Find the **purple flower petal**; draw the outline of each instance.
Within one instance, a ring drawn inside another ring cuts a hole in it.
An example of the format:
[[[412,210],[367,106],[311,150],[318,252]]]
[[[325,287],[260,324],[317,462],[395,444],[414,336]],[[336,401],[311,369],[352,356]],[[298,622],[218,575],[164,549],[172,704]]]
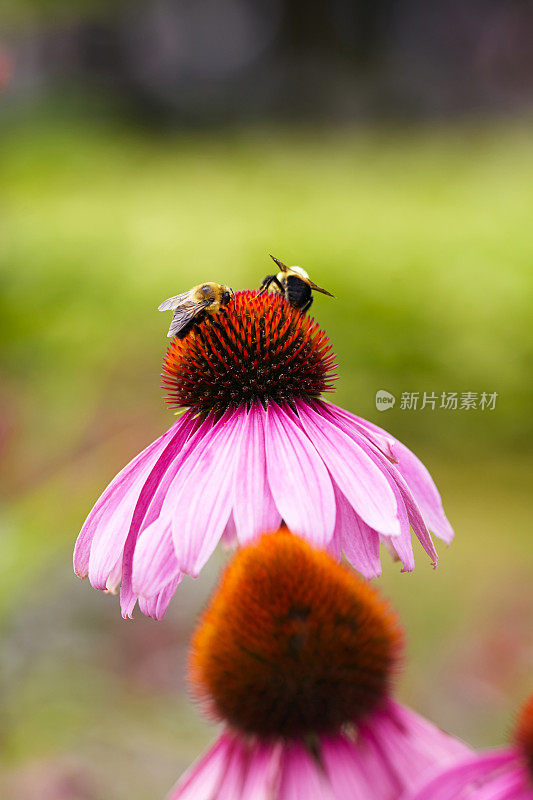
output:
[[[126,465],[110,483],[99,498],[86,519],[76,542],[74,552],[74,569],[77,575],[82,578],[87,578],[91,546],[94,536],[100,524],[105,522],[112,514],[126,491],[130,488],[140,470],[144,469],[148,470],[147,464],[157,459],[158,455],[164,448],[178,422],[173,427],[146,448]]]
[[[175,554],[170,523],[165,524],[157,518],[152,524],[141,533],[137,541],[133,557],[132,579],[133,591],[142,597],[151,598],[163,589],[172,578],[177,578],[180,574]]]
[[[233,493],[233,514],[239,542],[245,544],[261,533],[279,528],[281,516],[274,502],[267,478],[265,450],[265,433],[263,421],[264,411],[257,401],[251,407],[245,418],[238,450]]]
[[[342,735],[323,738],[321,748],[321,758],[335,797],[341,800],[353,798],[353,800],[375,800],[384,796],[379,792],[380,776],[378,770],[373,774],[371,780],[367,778],[357,746]]]
[[[280,771],[281,744],[263,744],[257,743],[250,749],[245,780],[238,800],[271,800],[278,797],[278,790]]]
[[[324,461],[336,484],[356,511],[359,517],[370,527],[390,537],[401,533],[396,500],[384,471],[370,458],[363,445],[359,445],[330,420],[318,414],[305,403],[300,402],[297,406],[302,425]]]
[[[286,744],[283,753],[281,771],[281,783],[276,800],[341,800],[333,792],[324,772],[318,763],[300,743],[296,742]]]
[[[334,538],[338,538],[348,560],[356,570],[369,580],[381,575],[381,567],[379,549],[380,545],[379,534],[374,530],[366,525],[357,515],[348,501],[337,487],[335,491],[337,512]]]
[[[235,746],[235,739],[227,734],[223,734],[210,749],[193,764],[175,786],[166,800],[210,800],[217,797],[217,791],[225,773],[231,753]]]
[[[432,770],[421,780],[417,781],[418,789],[410,794],[412,800],[457,800],[471,798],[475,800],[491,800],[502,797],[500,793],[503,787],[504,796],[518,799],[519,793],[527,789],[533,798],[533,791],[528,786],[527,774],[514,752],[509,748],[504,748],[483,754],[471,754],[456,761],[444,769]],[[508,793],[511,785],[512,794]]]
[[[397,470],[401,473],[413,495],[415,500],[421,511],[427,527],[440,539],[449,544],[454,539],[454,531],[445,515],[440,495],[426,467],[405,445],[397,442],[394,448],[398,458]]]
[[[390,797],[398,797],[402,790],[413,787],[415,783],[431,770],[465,757],[472,751],[462,742],[448,735],[438,728],[406,707],[389,700],[385,708],[377,712],[359,727],[361,739],[361,752],[363,759],[378,759],[382,763],[383,785],[388,780],[390,787],[394,789]],[[382,796],[388,796],[383,791]]]
[[[332,538],[335,522],[335,502],[331,479],[322,460],[304,432],[291,415],[274,403],[269,403],[265,424],[267,469],[269,485],[277,507],[283,519],[291,531],[304,537],[311,543],[318,547],[325,547]]]
[[[232,507],[232,494],[235,464],[238,451],[237,447],[246,412],[238,409],[231,416],[223,418],[216,423],[207,439],[189,455],[182,465],[175,480],[176,487],[169,487],[168,496],[172,498],[170,517],[176,557],[181,571],[196,577],[214,550],[227,524]],[[166,501],[163,505],[162,518],[165,511]]]
[[[225,528],[221,537],[221,544],[224,550],[230,551],[236,548],[238,544],[237,532],[234,520],[233,511],[229,517]]]
[[[332,403],[321,401],[315,401],[313,406],[319,414],[329,414],[335,422],[339,416],[343,416],[349,419],[350,423],[376,447],[381,453],[394,462],[397,460],[395,455],[394,448],[397,440],[391,435],[368,422],[362,418],[356,416]]]
[[[88,571],[90,582],[96,589],[105,589],[108,576],[122,554],[135,509],[142,489],[162,453],[174,440],[179,439],[182,427],[188,423],[183,417],[171,428],[124,468],[105,491],[91,512],[78,538],[80,545],[75,552],[75,561],[78,573],[83,572],[89,536],[91,538]]]
[[[141,490],[133,515],[124,547],[122,559],[122,576],[120,594],[121,611],[124,618],[132,617],[137,598],[137,594],[133,591],[132,582],[133,558],[139,532],[153,521],[159,511],[159,507],[155,501],[157,493],[167,478],[168,473],[176,469],[184,455],[188,450],[189,443],[198,425],[197,420],[189,414],[186,420],[179,430],[179,435],[173,438],[158,459]]]
[[[397,548],[393,542],[394,548],[398,554],[406,571],[414,570],[414,558],[410,541],[409,525],[413,528],[415,534],[430,557],[435,567],[438,557],[425,522],[405,480],[398,468],[399,464],[393,464],[370,442],[361,441],[361,435],[358,430],[353,428],[352,421],[339,413],[337,421],[340,428],[357,443],[366,449],[367,454],[379,467],[387,478],[396,499],[401,530],[401,535],[395,538]]]
[[[182,578],[180,573],[171,580],[168,583],[162,590],[152,597],[148,598],[139,597],[139,606],[142,613],[158,621],[163,618],[167,610],[169,604]]]
[[[219,785],[216,792],[212,796],[213,800],[239,800],[242,796],[242,792],[249,755],[248,750],[243,742],[235,736],[233,747],[226,761],[226,766]]]
[[[373,423],[358,417],[343,409],[335,407],[335,412],[357,427],[363,427],[369,436],[383,436],[393,440],[392,451],[398,462],[397,466],[422,513],[426,525],[435,535],[447,543],[452,541],[454,534],[453,530],[444,512],[440,495],[429,472],[423,463],[401,442]]]

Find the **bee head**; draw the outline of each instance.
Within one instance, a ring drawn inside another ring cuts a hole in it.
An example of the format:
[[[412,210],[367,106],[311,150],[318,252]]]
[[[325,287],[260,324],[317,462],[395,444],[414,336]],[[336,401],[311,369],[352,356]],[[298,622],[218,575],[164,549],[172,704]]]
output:
[[[229,287],[227,286],[223,286],[222,289],[222,293],[221,304],[223,305],[227,305],[230,301],[234,294],[233,290]]]

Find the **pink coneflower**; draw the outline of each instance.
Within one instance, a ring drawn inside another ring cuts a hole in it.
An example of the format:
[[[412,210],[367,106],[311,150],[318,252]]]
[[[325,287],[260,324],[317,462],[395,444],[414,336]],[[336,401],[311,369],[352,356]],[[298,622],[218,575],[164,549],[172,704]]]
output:
[[[264,530],[277,528],[282,520],[297,534],[340,557],[342,553],[367,579],[381,574],[380,543],[384,542],[408,571],[414,569],[411,528],[434,563],[438,559],[429,531],[449,543],[454,534],[443,512],[440,496],[426,468],[406,447],[374,425],[319,398],[333,386],[335,363],[327,336],[310,317],[293,308],[278,295],[238,292],[221,311],[198,324],[185,338],[171,341],[164,364],[164,379],[172,406],[187,409],[174,425],[121,471],[95,505],[79,536],[74,557],[75,571],[98,589],[115,590],[121,582],[122,615],[130,617],[137,598],[144,613],[161,618],[183,573],[197,576],[219,542],[246,544]]]
[[[208,714],[226,725],[219,739],[180,780],[168,800],[330,800],[394,800],[428,769],[465,755],[469,749],[391,698],[391,684],[401,656],[403,636],[396,617],[384,600],[366,583],[323,551],[313,549],[305,542],[284,529],[240,550],[227,570],[193,638],[189,672],[194,694],[206,707]]]
[[[514,743],[508,746],[474,754],[460,760],[453,765],[436,773],[416,791],[406,793],[405,800],[533,800],[533,695],[522,710],[514,736]]]

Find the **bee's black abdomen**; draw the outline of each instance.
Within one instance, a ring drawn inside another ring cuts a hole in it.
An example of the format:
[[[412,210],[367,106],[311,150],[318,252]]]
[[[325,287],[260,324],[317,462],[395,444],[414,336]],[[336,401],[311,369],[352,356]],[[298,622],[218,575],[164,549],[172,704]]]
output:
[[[294,275],[290,275],[285,278],[286,292],[286,298],[292,307],[301,309],[308,304],[312,297],[312,292],[310,286],[303,280],[299,277]]]

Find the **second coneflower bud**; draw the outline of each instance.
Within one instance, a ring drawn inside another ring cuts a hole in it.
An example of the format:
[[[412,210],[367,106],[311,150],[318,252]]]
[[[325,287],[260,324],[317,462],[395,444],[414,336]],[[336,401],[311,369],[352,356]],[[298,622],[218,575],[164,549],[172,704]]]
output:
[[[194,635],[190,659],[190,679],[194,695],[204,704],[211,716],[226,723],[226,730],[207,754],[182,778],[171,795],[172,800],[194,797],[198,800],[243,800],[323,797],[332,800],[345,800],[349,797],[382,797],[375,787],[386,787],[388,800],[394,800],[427,768],[468,751],[463,746],[390,698],[393,680],[401,654],[403,635],[395,614],[375,590],[325,553],[313,548],[284,529],[240,550],[227,570]]]
[[[256,546],[244,549],[228,568],[194,638],[190,666],[193,687],[199,697],[206,700],[213,713],[239,731],[264,737],[284,738],[338,732],[343,725],[358,722],[383,703],[400,653],[402,635],[397,619],[383,599],[366,583],[358,579],[324,552],[315,551],[286,530],[266,537]]]

